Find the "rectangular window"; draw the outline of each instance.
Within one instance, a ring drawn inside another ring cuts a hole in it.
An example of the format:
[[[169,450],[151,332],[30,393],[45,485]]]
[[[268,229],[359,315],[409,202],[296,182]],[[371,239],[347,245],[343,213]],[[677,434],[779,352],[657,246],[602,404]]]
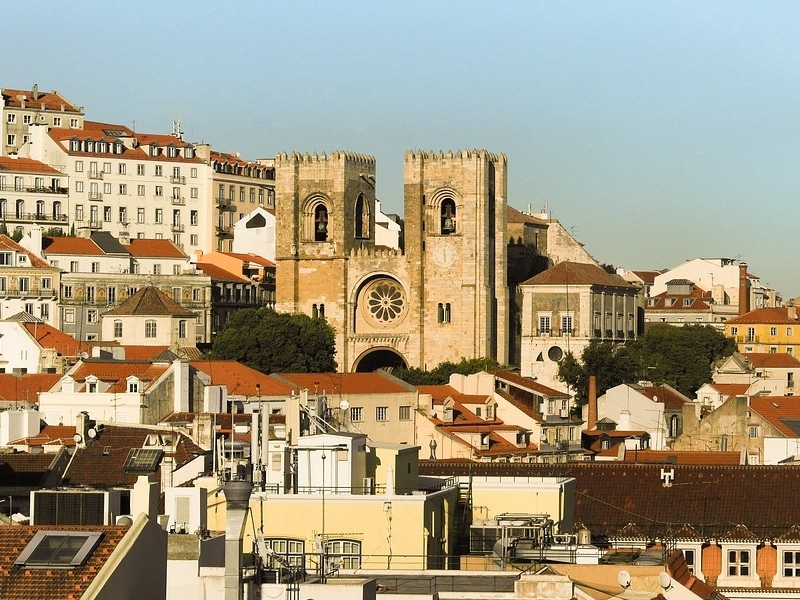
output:
[[[795,551],[783,551],[783,573],[784,577],[800,577],[800,551],[793,550]]]
[[[7,116],[7,122],[10,123],[16,123],[16,114],[14,113],[8,113]]]
[[[114,323],[114,337],[117,338],[122,338],[123,336],[123,325],[121,320],[115,320]]]
[[[573,319],[572,315],[561,315],[561,323],[562,335],[572,335],[572,327]]]
[[[126,163],[122,163],[121,161],[118,166],[118,172],[119,174],[124,175],[126,174]]]
[[[155,176],[159,177],[163,176],[163,166],[161,165],[156,165],[155,168]]]
[[[127,185],[125,184],[119,184],[119,195],[127,195]]]
[[[127,224],[128,223],[127,214],[127,208],[123,206],[121,206],[118,211],[119,221],[119,222],[123,224]]]
[[[103,219],[106,223],[111,221],[111,206],[104,206],[103,211]]]
[[[145,174],[145,165],[143,164],[137,164],[137,175],[142,176]]]
[[[8,134],[10,135],[7,135],[7,145],[10,146],[14,146],[16,143],[16,135],[12,134]]]
[[[752,425],[748,427],[748,432],[749,438],[753,439],[759,437],[759,427],[756,425]]]
[[[376,408],[376,421],[388,421],[388,407],[381,406]]]
[[[190,190],[190,197],[193,198],[198,198],[198,188],[194,187],[193,186]]]
[[[155,210],[155,223],[158,224],[162,224],[163,222],[163,209],[158,208],[156,209]]]
[[[98,322],[98,313],[97,309],[88,309],[87,312],[87,323],[93,324]]]
[[[18,280],[19,290],[23,292],[25,292],[29,291],[30,287],[30,279],[27,277],[20,277]]]
[[[76,118],[71,118],[70,121],[70,127],[75,129],[79,127],[79,120]]]
[[[145,323],[145,338],[155,338],[157,330],[156,327],[156,320],[146,320]]]
[[[103,173],[110,174],[111,172],[111,163],[109,162],[104,162],[103,165]]]
[[[793,333],[792,327],[787,327],[786,330],[786,336],[788,337],[792,337]]]
[[[62,123],[62,118],[60,117],[54,117],[53,120],[53,126],[56,127],[61,127]]]
[[[776,336],[777,334],[777,327],[770,327],[770,336]]]
[[[363,422],[363,407],[351,407],[350,412],[350,417],[353,422]]]
[[[196,167],[194,167],[190,169],[190,175],[192,178],[196,178],[198,175],[198,171]]]
[[[76,192],[83,192],[84,190],[84,182],[79,180],[76,180]]]
[[[138,208],[137,211],[137,223],[141,224],[145,223],[145,209],[143,208]]]
[[[112,184],[110,183],[104,183],[104,193],[107,194],[111,194],[112,190]]]
[[[137,185],[137,195],[140,196],[144,196],[146,192],[145,189],[145,185]]]
[[[65,308],[63,312],[63,322],[69,324],[75,324],[75,310],[72,308]]]
[[[163,196],[163,186],[155,186],[155,195],[158,196]]]
[[[95,261],[91,263],[91,272],[94,273],[100,273],[100,263]]]
[[[71,285],[64,285],[63,288],[63,294],[64,298],[72,298],[73,296],[73,289]]]
[[[116,302],[116,287],[114,286],[109,286],[107,289],[107,300],[109,304],[112,304]]]
[[[52,283],[52,281],[50,277],[43,277],[41,280],[41,288],[45,290],[47,290],[51,289]]]
[[[191,210],[190,213],[190,223],[193,227],[194,226],[198,225],[198,211],[196,210]]]
[[[541,335],[549,335],[551,330],[551,315],[539,315],[539,331]]]
[[[82,160],[78,160],[76,161],[75,162],[75,171],[78,172],[83,172],[83,162]]]
[[[93,286],[87,286],[85,290],[85,299],[87,303],[94,303],[95,299],[95,287]]]
[[[190,245],[195,246],[197,246],[199,238],[197,234],[193,234],[191,235],[190,236]]]
[[[728,576],[749,576],[750,568],[750,550],[728,550]]]
[[[411,418],[411,407],[407,405],[399,406],[398,417],[400,421],[409,421]]]

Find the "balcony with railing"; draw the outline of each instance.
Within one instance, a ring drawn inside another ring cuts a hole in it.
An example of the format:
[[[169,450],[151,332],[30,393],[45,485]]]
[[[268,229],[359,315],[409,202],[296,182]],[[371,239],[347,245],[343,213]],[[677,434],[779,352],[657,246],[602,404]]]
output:
[[[235,212],[236,208],[232,201],[221,197],[217,199],[217,209],[224,212]]]
[[[185,184],[186,182],[186,177],[184,176],[171,176],[170,179],[170,183],[175,184]]]
[[[45,289],[35,288],[22,290],[17,288],[8,288],[6,289],[0,290],[0,297],[11,298],[55,298],[56,293],[54,289]]]
[[[69,190],[68,188],[55,186],[47,187],[39,186],[41,187],[27,187],[12,185],[0,185],[0,191],[9,191],[48,194],[68,194]]]
[[[88,176],[89,179],[96,180],[102,180],[104,177],[104,173],[101,171],[89,171]]]
[[[89,200],[94,201],[102,201],[103,197],[103,193],[99,192],[92,192],[90,191],[88,195]]]
[[[10,222],[31,222],[54,223],[66,223],[68,219],[67,215],[59,214],[33,213],[18,213],[11,211],[0,213],[0,219]]]
[[[182,233],[186,230],[185,229],[183,225],[179,223],[173,223],[171,227],[171,231],[174,233]]]
[[[233,238],[232,226],[216,226],[216,236],[220,238]]]
[[[175,205],[186,205],[185,198],[181,196],[172,196],[172,204]]]

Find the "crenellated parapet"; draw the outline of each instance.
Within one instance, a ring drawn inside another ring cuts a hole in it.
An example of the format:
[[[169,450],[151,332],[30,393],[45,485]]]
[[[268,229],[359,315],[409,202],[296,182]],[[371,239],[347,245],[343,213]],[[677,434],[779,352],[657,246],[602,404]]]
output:
[[[405,154],[405,162],[410,163],[430,161],[453,160],[472,161],[476,158],[493,162],[499,162],[506,163],[507,159],[505,154],[496,154],[483,149],[471,149],[473,150],[462,149],[455,152],[449,150],[446,152],[440,150],[436,151],[409,150]]]
[[[365,154],[347,151],[333,151],[329,154],[324,152],[320,154],[316,153],[307,153],[292,152],[290,155],[285,152],[278,154],[275,159],[276,166],[289,164],[308,165],[315,165],[319,164],[330,165],[337,164],[342,165],[346,164],[350,167],[358,167],[368,171],[374,171],[376,162],[374,156]]]

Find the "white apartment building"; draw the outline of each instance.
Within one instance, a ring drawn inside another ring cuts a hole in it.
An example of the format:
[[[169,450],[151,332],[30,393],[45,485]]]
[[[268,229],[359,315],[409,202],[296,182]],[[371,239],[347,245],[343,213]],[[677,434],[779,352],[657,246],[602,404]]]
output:
[[[25,234],[35,223],[55,233],[65,232],[68,222],[69,203],[68,188],[68,178],[58,171],[38,161],[13,155],[0,157],[0,222],[8,235]]]
[[[167,239],[191,255],[194,251],[215,247],[207,224],[210,218],[209,166],[198,157],[192,144],[184,142],[176,125],[173,135],[140,134],[123,125],[85,121],[83,129],[52,128],[34,125],[30,126],[31,140],[26,149],[30,156],[70,177],[70,204],[69,223],[71,232],[103,230],[117,237]]]

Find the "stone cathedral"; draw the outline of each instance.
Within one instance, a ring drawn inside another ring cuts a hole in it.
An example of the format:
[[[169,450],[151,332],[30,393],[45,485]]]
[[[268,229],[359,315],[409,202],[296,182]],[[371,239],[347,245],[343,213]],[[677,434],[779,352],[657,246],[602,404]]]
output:
[[[507,363],[509,350],[509,292],[507,283],[506,194],[506,156],[479,150],[443,153],[407,152],[404,158],[404,224],[399,251],[376,244],[375,158],[348,152],[334,152],[329,155],[283,154],[276,157],[276,309],[281,312],[299,312],[327,320],[336,332],[338,366],[341,371],[368,371],[397,364],[430,369],[444,361],[488,357]]]

